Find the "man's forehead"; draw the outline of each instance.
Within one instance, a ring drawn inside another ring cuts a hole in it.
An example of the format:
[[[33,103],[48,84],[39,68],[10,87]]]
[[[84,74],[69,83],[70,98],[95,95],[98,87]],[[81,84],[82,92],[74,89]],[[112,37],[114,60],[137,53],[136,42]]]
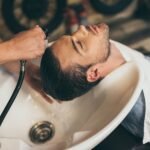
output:
[[[66,44],[64,43],[66,43],[63,38],[60,38],[56,40],[52,45],[52,49],[55,51],[60,51],[61,49],[61,52]]]
[[[53,42],[52,46],[54,47],[52,48],[56,48],[60,46],[61,47],[65,45],[67,40],[68,39],[64,36],[61,37],[54,42]]]
[[[68,46],[68,40],[64,37],[59,38],[56,42],[55,40],[55,42],[52,46],[52,50],[54,55],[59,61],[62,68],[66,68],[68,66],[68,62],[70,59],[70,57],[68,57],[68,53],[69,55],[67,44]]]

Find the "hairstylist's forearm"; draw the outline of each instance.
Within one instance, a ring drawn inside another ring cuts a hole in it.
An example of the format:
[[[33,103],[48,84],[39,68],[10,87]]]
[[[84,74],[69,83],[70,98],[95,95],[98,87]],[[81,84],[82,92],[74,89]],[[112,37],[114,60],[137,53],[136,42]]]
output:
[[[13,38],[8,41],[1,43],[0,44],[0,64],[12,61],[21,60],[25,60],[32,59],[36,58],[40,56],[44,53],[46,47],[45,42],[45,34],[42,29],[38,26],[37,26],[32,29],[19,33],[13,37]]]
[[[17,56],[18,58],[17,54],[14,54],[14,52],[13,47],[12,47],[10,42],[4,42],[0,43],[0,64],[1,64],[12,61],[16,60]]]

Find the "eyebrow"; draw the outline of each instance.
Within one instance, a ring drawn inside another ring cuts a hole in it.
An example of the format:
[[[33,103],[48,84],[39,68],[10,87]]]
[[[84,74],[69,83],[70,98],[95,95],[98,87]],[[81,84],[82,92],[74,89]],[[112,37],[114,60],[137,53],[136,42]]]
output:
[[[74,49],[78,54],[82,55],[76,45],[73,39],[71,37],[71,41]]]

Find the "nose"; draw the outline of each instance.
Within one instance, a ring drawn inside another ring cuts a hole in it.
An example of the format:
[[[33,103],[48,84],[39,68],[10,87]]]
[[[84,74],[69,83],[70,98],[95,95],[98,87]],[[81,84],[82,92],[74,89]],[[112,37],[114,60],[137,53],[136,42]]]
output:
[[[85,26],[81,25],[80,25],[78,29],[73,35],[78,37],[82,37],[82,38],[87,36],[88,35],[88,31]]]
[[[88,31],[84,25],[80,25],[79,28],[80,31],[84,33],[83,34],[87,35],[88,33]]]

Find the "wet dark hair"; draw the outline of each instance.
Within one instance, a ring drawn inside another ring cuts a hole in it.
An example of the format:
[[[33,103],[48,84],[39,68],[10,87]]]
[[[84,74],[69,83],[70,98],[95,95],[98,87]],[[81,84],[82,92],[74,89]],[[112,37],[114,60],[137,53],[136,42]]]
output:
[[[74,65],[67,68],[69,69],[62,70],[61,66],[57,58],[55,57],[51,48],[47,48],[43,56],[41,61],[40,70],[43,88],[45,92],[51,96],[56,99],[61,100],[67,101],[82,95],[87,92],[93,87],[99,83],[100,79],[95,82],[88,82],[86,78],[86,72],[90,66],[91,65],[87,66],[84,67],[79,65]]]

